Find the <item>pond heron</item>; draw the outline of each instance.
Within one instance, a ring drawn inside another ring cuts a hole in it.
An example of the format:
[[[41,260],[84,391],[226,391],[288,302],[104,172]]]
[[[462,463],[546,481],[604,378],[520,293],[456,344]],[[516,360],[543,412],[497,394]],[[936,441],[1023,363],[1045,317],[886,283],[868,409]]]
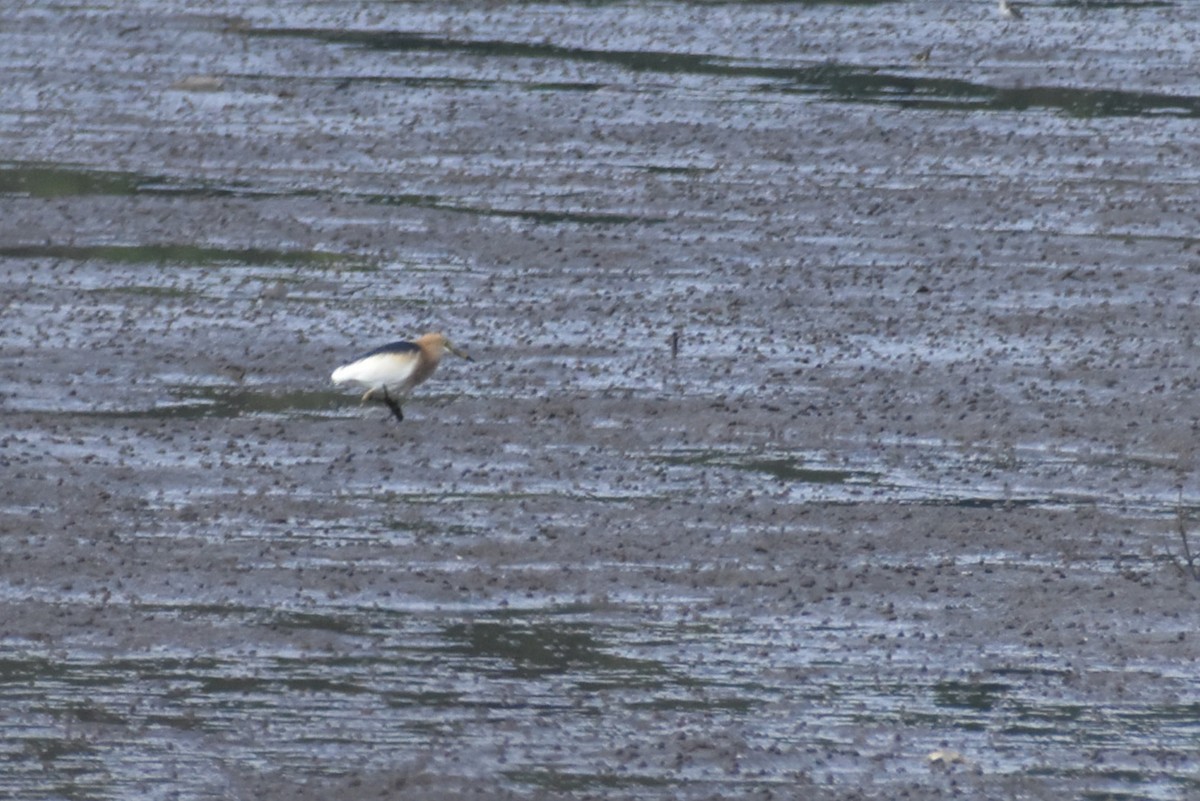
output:
[[[455,349],[442,333],[427,333],[412,341],[392,342],[365,353],[357,359],[334,370],[331,377],[336,385],[348,385],[365,390],[361,402],[377,399],[387,405],[397,420],[404,420],[400,402],[411,390],[428,379],[433,374],[445,352],[449,351],[469,361],[473,361],[465,352]]]

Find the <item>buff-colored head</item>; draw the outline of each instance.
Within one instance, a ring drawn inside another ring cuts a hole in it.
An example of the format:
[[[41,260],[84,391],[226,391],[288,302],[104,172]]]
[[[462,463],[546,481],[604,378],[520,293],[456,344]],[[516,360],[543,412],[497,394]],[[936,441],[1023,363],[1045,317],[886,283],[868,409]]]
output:
[[[435,364],[439,361],[446,351],[472,362],[473,360],[466,352],[455,348],[444,334],[435,332],[425,334],[419,337],[415,341],[420,348],[425,357]]]

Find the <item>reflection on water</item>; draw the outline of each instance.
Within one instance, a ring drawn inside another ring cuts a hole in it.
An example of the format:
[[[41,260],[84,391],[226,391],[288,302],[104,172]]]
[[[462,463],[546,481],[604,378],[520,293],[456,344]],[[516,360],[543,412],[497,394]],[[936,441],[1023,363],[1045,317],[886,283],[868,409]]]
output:
[[[961,681],[947,681],[938,683],[934,689],[938,705],[946,707],[959,707],[985,712],[989,711],[1008,693],[1013,689],[1010,685],[992,681],[969,682]]]
[[[506,620],[487,620],[453,625],[444,630],[447,640],[460,642],[461,646],[456,650],[460,655],[496,661],[495,674],[521,678],[530,678],[575,672],[593,674],[588,684],[593,685],[604,674],[615,672],[621,675],[610,680],[629,686],[638,681],[637,676],[658,675],[663,672],[661,664],[619,656],[596,641],[593,626],[577,624],[565,625],[539,621],[531,625],[516,615]]]
[[[252,248],[230,249],[178,244],[100,245],[82,246],[46,244],[30,245],[0,246],[0,256],[15,259],[61,259],[79,261],[100,261],[130,265],[217,266],[263,266],[267,265],[324,267],[353,263],[346,257],[338,254],[312,251],[275,251]]]
[[[175,196],[197,198],[235,197],[239,198],[310,197],[335,193],[295,187],[271,191],[242,186],[180,181],[163,177],[71,168],[58,165],[10,164],[0,166],[0,194],[38,198],[79,197],[94,195],[131,196]],[[252,265],[287,264],[326,266],[341,262],[353,266],[356,260],[340,254],[317,251],[274,251],[258,248],[226,249],[177,244],[97,245],[30,244],[0,246],[0,257],[29,258],[93,259],[132,264],[160,262],[203,265],[236,261]],[[544,225],[566,223],[584,225],[662,224],[666,218],[638,213],[627,214],[587,210],[512,208],[489,204],[467,203],[461,198],[431,194],[397,193],[363,193],[351,197],[371,204],[436,209],[491,217],[521,219]]]
[[[20,195],[38,198],[48,198],[91,195],[131,195],[137,193],[145,183],[144,179],[133,174],[102,172],[93,170],[73,169],[56,165],[35,165],[5,164],[0,166],[0,195]]]
[[[881,477],[879,473],[868,470],[841,470],[824,467],[805,467],[806,457],[767,456],[714,450],[698,452],[680,451],[660,457],[663,463],[682,466],[716,466],[763,474],[780,481],[819,485],[870,484],[877,483]]]
[[[968,81],[900,73],[887,66],[853,65],[830,61],[804,66],[750,64],[719,56],[665,51],[631,51],[570,47],[546,43],[445,38],[408,32],[316,29],[262,28],[246,32],[255,37],[309,37],[337,44],[400,52],[414,52],[503,59],[529,59],[604,64],[635,72],[760,79],[764,82],[750,91],[812,94],[838,101],[892,105],[915,109],[1001,112],[1047,110],[1081,118],[1148,116],[1200,117],[1200,97],[1136,91],[1084,89],[1063,86],[997,87]]]
[[[563,223],[604,226],[632,224],[662,224],[665,218],[634,214],[604,213],[581,210],[542,210],[523,208],[506,208],[494,206],[469,205],[460,200],[432,195],[364,195],[361,199],[375,204],[423,207],[492,217],[521,219],[544,225],[552,225]]]
[[[148,195],[194,197],[211,197],[265,194],[234,186],[218,186],[162,176],[84,168],[55,164],[0,162],[0,194],[41,198],[79,197],[84,196],[125,196]]]
[[[1067,87],[1037,86],[1016,88],[996,87],[966,81],[895,74],[886,70],[836,64],[825,64],[797,71],[794,76],[780,78],[782,85],[763,87],[762,91],[781,91],[823,95],[838,101],[884,104],[913,109],[986,112],[1052,111],[1079,118],[1152,116],[1200,117],[1200,97],[1180,96],[1159,93],[1082,89]]]

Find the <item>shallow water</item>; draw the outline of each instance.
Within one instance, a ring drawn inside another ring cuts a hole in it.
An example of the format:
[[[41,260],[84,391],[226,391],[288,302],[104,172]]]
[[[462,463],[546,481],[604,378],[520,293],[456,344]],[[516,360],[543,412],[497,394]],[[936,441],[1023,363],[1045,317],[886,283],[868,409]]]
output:
[[[2,794],[24,799],[408,797],[769,798],[1189,798],[1198,792],[1197,583],[1184,559],[1200,506],[1196,480],[1196,161],[1195,27],[1185,3],[1030,3],[1025,24],[1001,21],[991,3],[210,4],[80,3],[16,5],[0,36],[0,143],[0,541]],[[367,346],[443,329],[477,361],[448,360],[405,406],[405,424],[328,385],[330,370]],[[925,760],[939,747],[967,760],[943,771]]]

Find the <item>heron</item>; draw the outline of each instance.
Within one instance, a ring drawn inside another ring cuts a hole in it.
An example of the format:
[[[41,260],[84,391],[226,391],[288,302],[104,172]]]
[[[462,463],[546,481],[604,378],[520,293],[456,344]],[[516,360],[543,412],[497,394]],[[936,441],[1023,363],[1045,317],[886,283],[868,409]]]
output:
[[[363,389],[362,402],[378,399],[386,404],[398,421],[404,421],[401,402],[414,388],[424,382],[433,374],[446,351],[470,361],[474,361],[466,352],[456,349],[443,333],[427,333],[411,341],[397,341],[377,347],[333,371],[331,378],[336,385],[348,385]]]

